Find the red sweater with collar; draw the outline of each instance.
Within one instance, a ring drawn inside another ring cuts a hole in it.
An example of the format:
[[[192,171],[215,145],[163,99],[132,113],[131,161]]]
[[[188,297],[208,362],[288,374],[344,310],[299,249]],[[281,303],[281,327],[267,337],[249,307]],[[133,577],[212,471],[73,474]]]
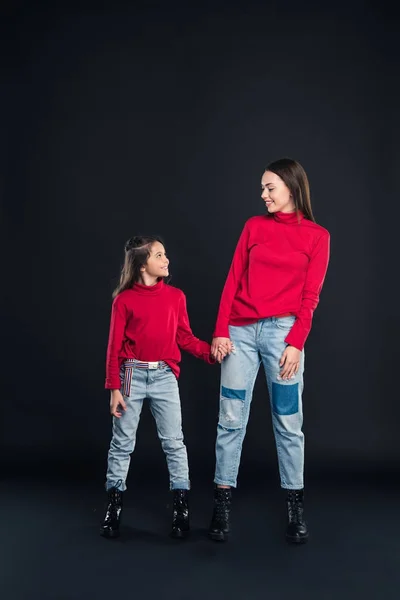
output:
[[[240,326],[254,323],[261,319],[291,313],[296,316],[296,320],[286,339],[286,343],[302,350],[311,328],[313,313],[318,304],[320,294],[328,266],[330,237],[327,230],[311,221],[304,218],[302,214],[277,212],[272,215],[258,216],[252,217],[246,222],[235,251],[231,265],[222,294],[215,330],[214,337],[229,337],[229,325]]]
[[[180,348],[211,364],[215,362],[210,353],[210,344],[195,337],[191,330],[186,305],[186,298],[183,292],[177,288],[166,284],[162,280],[153,286],[145,286],[137,283],[131,288],[120,293],[113,301],[106,364],[106,389],[120,389],[120,367],[125,358],[133,358],[147,362],[164,361],[170,366],[176,377],[179,377],[180,370],[179,363],[181,359]]]

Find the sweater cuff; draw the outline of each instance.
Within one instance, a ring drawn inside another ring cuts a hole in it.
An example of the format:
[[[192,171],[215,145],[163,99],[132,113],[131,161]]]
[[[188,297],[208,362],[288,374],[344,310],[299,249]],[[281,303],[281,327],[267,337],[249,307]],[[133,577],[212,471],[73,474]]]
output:
[[[205,358],[206,362],[211,365],[214,365],[217,361],[211,354],[210,352]]]
[[[229,328],[228,324],[226,327],[221,327],[216,328],[213,334],[213,338],[219,337],[230,338]]]
[[[286,338],[285,337],[285,342],[289,345],[294,347],[301,351],[304,349],[305,341],[297,335],[290,332]]]
[[[105,385],[105,389],[110,390],[114,390],[118,389],[119,391],[121,388],[121,382],[119,378],[118,381],[108,380],[106,378]]]

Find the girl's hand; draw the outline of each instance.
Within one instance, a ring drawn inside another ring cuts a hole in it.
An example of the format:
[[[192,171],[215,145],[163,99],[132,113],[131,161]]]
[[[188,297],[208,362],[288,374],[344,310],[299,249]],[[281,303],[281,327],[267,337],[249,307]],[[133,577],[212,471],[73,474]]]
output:
[[[126,412],[126,404],[120,390],[112,390],[110,400],[110,414],[119,419],[122,415],[122,411],[121,413],[120,406]]]
[[[280,362],[280,367],[282,367],[282,370],[280,374],[281,379],[289,380],[295,376],[299,370],[300,362],[301,351],[296,348],[292,346],[288,346],[283,353]]]
[[[221,364],[225,357],[228,353],[226,347],[221,345],[217,347],[219,348],[218,349],[216,358],[217,362]]]
[[[226,354],[230,354],[233,349],[233,344],[229,338],[221,337],[217,337],[212,340],[211,347],[211,355],[220,363]]]

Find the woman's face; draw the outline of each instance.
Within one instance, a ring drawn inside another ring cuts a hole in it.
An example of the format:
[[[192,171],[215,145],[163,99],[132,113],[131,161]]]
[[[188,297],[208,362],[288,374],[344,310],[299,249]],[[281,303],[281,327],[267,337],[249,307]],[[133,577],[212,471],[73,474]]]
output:
[[[295,210],[295,205],[289,189],[280,177],[276,174],[270,171],[266,171],[262,176],[261,185],[262,192],[261,196],[269,213],[271,214],[279,211],[282,212],[291,212]]]

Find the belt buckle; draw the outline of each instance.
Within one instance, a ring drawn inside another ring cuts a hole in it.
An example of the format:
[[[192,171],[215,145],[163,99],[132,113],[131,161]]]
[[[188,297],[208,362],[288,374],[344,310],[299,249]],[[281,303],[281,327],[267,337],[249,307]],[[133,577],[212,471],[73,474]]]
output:
[[[158,360],[157,362],[149,362],[148,364],[148,368],[151,369],[158,369],[159,364]]]

